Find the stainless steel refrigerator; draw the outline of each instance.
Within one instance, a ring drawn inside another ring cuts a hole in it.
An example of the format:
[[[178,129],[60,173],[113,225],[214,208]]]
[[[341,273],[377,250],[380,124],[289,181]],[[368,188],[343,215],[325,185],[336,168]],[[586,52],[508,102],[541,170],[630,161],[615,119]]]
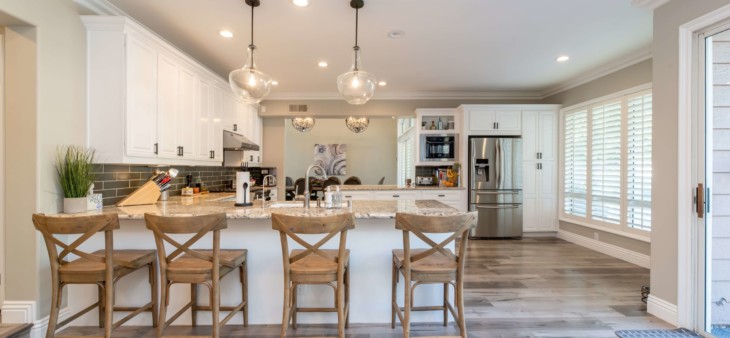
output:
[[[469,141],[469,210],[478,212],[478,226],[470,232],[470,238],[509,238],[522,236],[522,140],[518,137],[471,137]]]

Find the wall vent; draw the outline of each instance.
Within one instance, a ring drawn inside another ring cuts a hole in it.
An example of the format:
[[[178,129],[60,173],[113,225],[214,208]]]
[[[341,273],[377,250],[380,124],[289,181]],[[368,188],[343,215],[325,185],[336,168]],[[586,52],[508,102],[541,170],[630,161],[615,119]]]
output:
[[[300,105],[290,104],[289,107],[289,112],[292,113],[306,113],[308,109],[308,106],[305,104]]]

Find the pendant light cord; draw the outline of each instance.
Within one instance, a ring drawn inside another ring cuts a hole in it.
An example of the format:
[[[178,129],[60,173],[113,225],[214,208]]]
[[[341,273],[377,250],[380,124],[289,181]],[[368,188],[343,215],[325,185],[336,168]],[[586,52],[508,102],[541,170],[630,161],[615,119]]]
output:
[[[253,55],[255,51],[254,38],[254,12],[255,6],[251,5],[251,42],[249,46],[250,51],[251,55],[251,70],[255,69],[255,65],[254,60],[253,62],[254,56]]]
[[[359,8],[356,8],[356,25],[355,40],[354,53],[355,51],[354,67],[354,71],[358,71],[358,53],[359,49],[358,42],[358,37],[359,17]]]

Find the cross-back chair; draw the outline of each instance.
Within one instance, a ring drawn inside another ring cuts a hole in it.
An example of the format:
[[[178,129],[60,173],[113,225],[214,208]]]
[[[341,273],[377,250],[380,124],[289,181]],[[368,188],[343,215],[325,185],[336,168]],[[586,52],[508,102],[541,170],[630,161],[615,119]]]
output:
[[[350,287],[349,252],[346,248],[347,231],[355,228],[353,213],[346,213],[330,216],[294,216],[272,213],[272,228],[280,233],[284,273],[284,298],[281,337],[285,337],[290,320],[296,330],[297,312],[336,312],[338,317],[338,337],[343,338],[345,329],[349,324],[349,291]],[[297,287],[302,284],[324,284],[332,287],[335,294],[335,306],[331,308],[302,308],[297,306]],[[299,234],[327,234],[315,243],[311,244],[300,237]],[[321,247],[339,234],[339,244],[338,249],[322,249]],[[305,248],[289,251],[288,237]]]
[[[86,216],[71,216],[53,217],[40,214],[33,214],[32,219],[35,229],[43,235],[50,261],[52,294],[51,307],[46,338],[55,337],[56,329],[64,326],[95,308],[99,309],[99,327],[104,327],[104,337],[110,337],[113,330],[140,313],[151,310],[153,326],[157,326],[157,282],[156,273],[157,267],[154,250],[114,250],[113,231],[120,228],[117,214],[105,214]],[[119,279],[145,266],[148,270],[152,301],[140,307],[114,307],[114,286]],[[69,284],[90,284],[98,286],[98,301],[59,323],[58,318],[62,297],[63,287]],[[99,232],[104,232],[104,249],[89,253],[79,247]],[[113,311],[131,312],[114,324]],[[65,243],[56,236],[81,235],[69,244]]]
[[[224,325],[238,312],[242,312],[244,327],[248,326],[247,257],[247,249],[235,250],[220,249],[220,231],[227,228],[226,214],[214,214],[195,216],[176,217],[145,214],[146,225],[154,234],[160,262],[161,298],[158,332],[158,337],[164,333],[164,329],[184,313],[187,309],[191,309],[193,326],[197,326],[197,311],[212,311],[212,336],[216,338],[220,336],[220,327]],[[220,280],[231,272],[238,269],[242,291],[242,302],[235,306],[220,306]],[[176,283],[191,284],[191,301],[166,321],[166,315],[171,285]],[[197,300],[197,284],[206,285],[210,292],[209,306],[198,305]],[[212,231],[212,250],[191,249],[191,247]],[[191,236],[181,243],[169,234]],[[220,310],[231,311],[222,321],[219,316]],[[172,246],[173,250],[168,254],[165,248],[166,243]]]
[[[443,311],[444,326],[448,326],[448,312],[455,318],[463,338],[467,337],[464,315],[463,288],[463,279],[468,237],[467,232],[476,225],[476,213],[471,213],[448,216],[429,216],[400,213],[396,213],[396,228],[403,231],[403,249],[393,250],[392,280],[392,303],[391,326],[395,329],[395,320],[397,316],[402,325],[405,338],[410,336],[410,317],[411,311]],[[413,294],[416,287],[423,284],[443,284],[443,304],[439,306],[428,306],[414,307]],[[397,285],[400,274],[404,279],[404,307],[400,307],[397,303]],[[427,248],[412,249],[410,245],[410,233],[425,243]],[[436,242],[426,236],[430,233],[452,233],[444,241]],[[449,300],[449,284],[454,287],[454,301],[457,311]],[[458,240],[457,254],[446,248],[450,243]]]

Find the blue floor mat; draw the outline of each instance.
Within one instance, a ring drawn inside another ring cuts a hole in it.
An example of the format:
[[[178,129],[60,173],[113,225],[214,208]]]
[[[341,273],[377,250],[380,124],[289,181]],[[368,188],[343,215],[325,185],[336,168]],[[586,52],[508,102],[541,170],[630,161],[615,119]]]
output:
[[[660,338],[701,337],[701,336],[689,330],[682,328],[678,329],[672,330],[621,330],[615,332],[618,337],[623,338]]]

